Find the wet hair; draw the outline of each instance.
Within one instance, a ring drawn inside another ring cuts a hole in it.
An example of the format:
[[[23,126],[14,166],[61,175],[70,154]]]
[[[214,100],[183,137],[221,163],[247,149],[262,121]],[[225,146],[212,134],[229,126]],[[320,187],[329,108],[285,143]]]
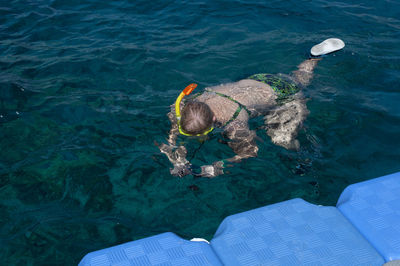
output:
[[[185,105],[182,111],[180,124],[181,123],[182,130],[186,133],[194,135],[201,134],[203,133],[212,127],[214,115],[210,108],[207,104],[200,102],[189,102],[185,104]]]

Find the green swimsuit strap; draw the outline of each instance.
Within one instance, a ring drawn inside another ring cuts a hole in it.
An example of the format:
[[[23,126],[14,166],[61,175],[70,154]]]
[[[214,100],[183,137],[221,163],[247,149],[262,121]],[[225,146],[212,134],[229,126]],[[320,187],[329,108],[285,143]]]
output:
[[[237,104],[238,104],[238,107],[235,112],[232,116],[223,126],[224,127],[228,125],[230,123],[237,118],[243,108],[246,112],[247,112],[249,116],[251,116],[251,112],[247,109],[247,107],[236,100],[234,99],[230,96],[217,92],[205,89],[207,90],[204,91],[196,94],[192,97],[192,101],[193,100],[201,95],[205,92],[215,93],[217,95],[228,99]]]
[[[236,100],[234,99],[230,96],[217,92],[213,91],[206,91],[214,93],[217,95],[228,99],[237,104],[238,104],[238,107],[233,115],[223,126],[224,127],[228,125],[230,123],[237,118],[243,108],[246,112],[247,112],[250,117],[251,113],[247,108],[247,107]]]

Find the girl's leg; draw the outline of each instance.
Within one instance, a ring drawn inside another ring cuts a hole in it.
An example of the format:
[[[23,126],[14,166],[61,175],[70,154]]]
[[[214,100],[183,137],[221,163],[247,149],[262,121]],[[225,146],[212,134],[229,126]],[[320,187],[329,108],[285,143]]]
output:
[[[294,79],[300,84],[304,86],[308,86],[313,76],[313,71],[321,57],[315,57],[304,61],[298,66],[298,70],[292,72]],[[310,51],[311,56],[320,56],[332,53],[342,49],[345,47],[345,43],[341,39],[335,38],[329,38],[318,44],[313,46]]]
[[[303,86],[306,86],[310,84],[311,80],[313,77],[313,71],[317,64],[322,58],[311,58],[302,62],[298,67],[298,69],[292,72],[292,76],[296,82]]]

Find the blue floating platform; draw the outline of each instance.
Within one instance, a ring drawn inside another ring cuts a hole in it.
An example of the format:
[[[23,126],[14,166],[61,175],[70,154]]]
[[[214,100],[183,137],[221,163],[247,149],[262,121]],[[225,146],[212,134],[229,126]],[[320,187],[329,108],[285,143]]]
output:
[[[344,215],[379,252],[384,257],[386,261],[400,260],[400,173],[393,174],[359,183],[348,186],[342,193],[337,204],[338,208]]]
[[[196,242],[185,240],[170,232],[154,236],[108,248],[98,251],[92,252],[86,255],[79,264],[79,266],[105,266],[116,265],[120,266],[133,265],[173,265],[181,266],[192,265],[196,266],[209,265],[222,265],[216,254],[212,250],[209,244],[205,242]]]
[[[400,259],[400,172],[394,174],[351,185],[345,189],[340,197],[336,207],[313,205],[301,199],[293,199],[230,216],[224,219],[210,243],[185,240],[170,232],[165,233],[135,241],[89,253],[81,261],[79,266],[138,265],[276,265],[379,265]]]
[[[227,217],[220,226],[211,242],[211,246],[221,259],[224,265],[366,265],[382,265],[384,261],[377,251],[373,248],[340,212],[336,207],[330,207],[318,206],[308,203],[301,199],[294,199]]]

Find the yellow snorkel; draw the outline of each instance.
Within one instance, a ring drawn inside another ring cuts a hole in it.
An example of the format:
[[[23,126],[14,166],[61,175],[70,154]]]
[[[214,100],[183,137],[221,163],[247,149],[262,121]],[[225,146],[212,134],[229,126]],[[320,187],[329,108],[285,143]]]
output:
[[[206,135],[211,132],[214,128],[212,127],[208,130],[200,134],[198,134],[194,135],[186,133],[182,130],[180,122],[181,118],[180,108],[180,104],[184,96],[189,95],[197,86],[197,84],[193,83],[189,85],[180,93],[180,94],[176,100],[175,105],[175,109],[177,121],[177,123],[180,134],[187,136],[201,136]]]

